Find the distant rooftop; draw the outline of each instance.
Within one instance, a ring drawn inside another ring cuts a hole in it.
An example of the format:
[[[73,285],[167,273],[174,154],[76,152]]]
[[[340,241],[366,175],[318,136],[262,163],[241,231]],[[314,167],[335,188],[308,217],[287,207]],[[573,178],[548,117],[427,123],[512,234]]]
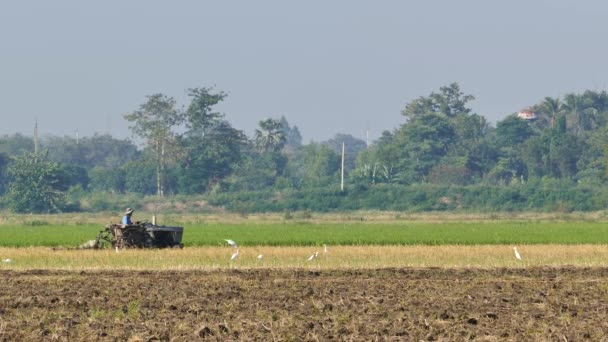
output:
[[[519,111],[518,115],[517,113],[518,118],[525,120],[533,120],[537,119],[537,116],[531,107],[527,107]]]

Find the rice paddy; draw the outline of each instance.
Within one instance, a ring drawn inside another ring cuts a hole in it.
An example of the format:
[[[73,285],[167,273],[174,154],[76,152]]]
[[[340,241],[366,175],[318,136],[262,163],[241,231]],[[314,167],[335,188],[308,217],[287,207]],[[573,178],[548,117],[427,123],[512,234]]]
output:
[[[380,245],[494,245],[517,244],[608,244],[608,224],[601,222],[548,222],[491,221],[487,222],[449,222],[437,223],[419,222],[379,223],[373,222],[351,223],[272,222],[234,223],[222,223],[221,222],[173,224],[185,227],[183,239],[183,243],[188,247],[202,246],[217,247],[225,244],[224,239],[233,239],[243,246],[320,246],[324,244],[351,246]],[[105,226],[92,224],[43,224],[39,225],[5,224],[0,226],[0,247],[62,246],[67,247],[75,247],[88,240],[94,239]]]
[[[367,269],[415,267],[477,268],[556,266],[568,265],[588,267],[608,266],[608,245],[534,245],[518,246],[524,260],[516,261],[511,245],[487,245],[465,246],[454,245],[434,246],[330,246],[325,254],[323,247],[289,247],[255,246],[241,248],[240,254],[236,260],[229,260],[234,249],[226,247],[194,247],[182,249],[159,249],[145,250],[131,249],[116,251],[108,249],[104,250],[56,250],[46,247],[12,248],[0,247],[0,257],[12,261],[0,263],[0,269],[28,270],[33,269],[66,270],[198,270],[271,268],[276,269]],[[311,261],[306,260],[315,252],[319,252],[319,256]],[[263,255],[262,260],[257,259],[258,255]]]
[[[0,259],[12,259],[7,263],[1,263],[0,268],[17,269],[59,269],[72,270],[85,269],[200,270],[235,268],[314,268],[318,269],[412,267],[514,267],[570,265],[589,266],[608,266],[608,225],[596,216],[592,218],[560,217],[523,216],[497,219],[492,216],[422,216],[405,219],[377,215],[329,216],[306,220],[286,220],[270,215],[251,218],[233,217],[223,222],[213,217],[202,218],[193,216],[181,217],[181,222],[175,217],[164,217],[163,223],[185,227],[183,239],[186,248],[182,250],[105,250],[76,250],[77,246],[94,238],[104,226],[102,217],[80,217],[72,215],[40,216],[21,218],[15,216],[5,217],[0,226]],[[228,247],[224,239],[233,239],[239,244],[241,253],[235,261],[229,259],[234,250]],[[512,246],[517,246],[524,257],[522,261],[517,261],[513,254]],[[314,252],[320,252],[319,257],[310,262],[306,259]],[[328,245],[328,253],[323,253],[323,245]],[[263,257],[261,261],[256,258],[260,253]]]

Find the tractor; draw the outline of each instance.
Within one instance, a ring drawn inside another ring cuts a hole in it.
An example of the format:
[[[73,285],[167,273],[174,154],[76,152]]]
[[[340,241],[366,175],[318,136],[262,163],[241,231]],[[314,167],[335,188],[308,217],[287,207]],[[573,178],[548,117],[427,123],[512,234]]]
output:
[[[183,233],[183,227],[167,226],[159,226],[145,221],[143,222],[137,222],[131,225],[115,224],[109,224],[102,230],[94,241],[94,248],[103,248],[109,245],[116,249],[129,248],[184,248],[181,242]]]

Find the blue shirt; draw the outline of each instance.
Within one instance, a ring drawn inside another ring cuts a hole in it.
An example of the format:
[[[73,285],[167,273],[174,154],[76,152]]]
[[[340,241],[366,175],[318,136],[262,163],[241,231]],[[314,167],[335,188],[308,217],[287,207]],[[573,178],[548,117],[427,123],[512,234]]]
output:
[[[131,217],[129,215],[125,215],[122,219],[122,224],[127,225],[131,225],[133,224],[131,220]]]

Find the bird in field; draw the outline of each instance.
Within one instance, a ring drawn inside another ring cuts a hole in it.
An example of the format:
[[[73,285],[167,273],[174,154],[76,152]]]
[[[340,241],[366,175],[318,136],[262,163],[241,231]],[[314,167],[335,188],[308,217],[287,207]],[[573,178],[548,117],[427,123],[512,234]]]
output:
[[[236,242],[230,239],[225,239],[226,243],[232,247],[237,248],[238,248],[238,246]]]
[[[320,252],[316,252],[314,253],[306,260],[311,261],[318,257],[319,253]]]
[[[263,259],[263,255],[261,254],[260,253],[257,257],[258,261],[261,261]]]
[[[327,245],[325,244],[323,245],[324,249],[324,253],[327,253],[328,252]]]
[[[5,263],[11,263],[12,261],[12,259],[8,258],[1,260]]]
[[[231,259],[232,260],[236,260],[239,255],[239,251],[240,252],[238,248],[235,253],[232,254]]]
[[[517,247],[513,247],[514,252],[515,256],[516,259],[518,260],[522,260],[522,258],[520,254],[517,249]]]

